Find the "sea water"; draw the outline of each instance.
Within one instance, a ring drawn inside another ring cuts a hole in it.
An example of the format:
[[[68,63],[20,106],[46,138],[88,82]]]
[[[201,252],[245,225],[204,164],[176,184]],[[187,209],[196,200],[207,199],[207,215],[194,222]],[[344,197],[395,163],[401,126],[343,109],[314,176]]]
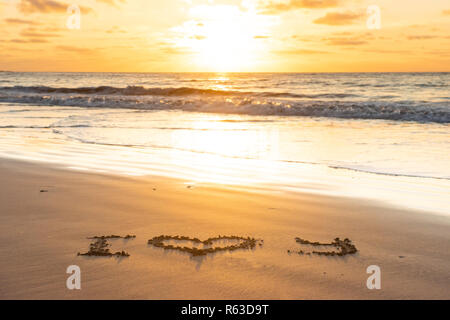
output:
[[[157,175],[181,178],[192,183],[218,183],[230,186],[246,186],[250,189],[274,192],[310,192],[382,201],[397,206],[447,214],[450,187],[450,73],[362,73],[294,74],[242,73],[228,74],[206,73],[26,73],[0,72],[0,155],[4,157],[51,162],[71,168],[130,175]]]

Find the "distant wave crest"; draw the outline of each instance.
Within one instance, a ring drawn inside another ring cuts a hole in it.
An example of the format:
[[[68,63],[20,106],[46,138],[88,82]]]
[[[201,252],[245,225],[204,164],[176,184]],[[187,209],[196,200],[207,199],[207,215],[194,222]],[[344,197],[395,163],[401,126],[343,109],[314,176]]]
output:
[[[186,96],[193,95],[216,96],[247,96],[270,97],[303,98],[308,98],[312,99],[319,98],[337,98],[358,97],[357,95],[351,94],[336,93],[318,94],[297,94],[286,92],[248,92],[228,90],[222,90],[195,88],[189,87],[167,88],[146,88],[142,86],[130,86],[123,88],[107,86],[71,88],[61,87],[35,86],[14,86],[10,87],[0,87],[0,91],[9,92],[40,93],[41,94],[65,94],[106,95],[142,96]]]
[[[147,110],[176,110],[217,113],[260,115],[331,117],[337,118],[360,119],[380,119],[384,120],[450,123],[450,109],[447,102],[400,101],[370,101],[362,99],[356,100],[358,96],[349,94],[335,93],[311,95],[271,92],[242,92],[183,87],[179,88],[146,88],[139,86],[131,86],[124,88],[119,88],[107,86],[74,88],[61,88],[42,86],[15,86],[13,87],[0,87],[0,102],[5,102],[52,106],[65,106],[111,108],[123,108]],[[344,100],[351,96],[353,100]]]

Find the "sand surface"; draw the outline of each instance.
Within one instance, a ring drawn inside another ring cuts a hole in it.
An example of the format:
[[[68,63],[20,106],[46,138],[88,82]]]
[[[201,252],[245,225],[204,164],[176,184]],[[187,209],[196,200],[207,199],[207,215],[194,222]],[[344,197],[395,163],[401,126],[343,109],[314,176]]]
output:
[[[362,200],[285,192],[261,192],[252,188],[210,185],[157,177],[132,178],[66,170],[39,164],[0,159],[0,299],[284,299],[435,299],[450,299],[450,218],[423,212],[401,210]],[[164,234],[196,237],[202,240],[220,235],[249,236],[264,240],[264,244],[253,249],[211,254],[204,257],[193,257],[187,253],[161,249],[147,244],[148,239]],[[351,239],[358,250],[358,254],[341,257],[289,254],[287,250],[309,249],[296,243],[294,237],[328,243],[337,237]],[[77,252],[87,252],[91,241],[87,236],[134,234],[137,238],[110,240],[113,251],[126,250],[130,257],[95,257],[77,256]],[[81,269],[81,290],[67,290],[66,285],[66,267],[77,264]],[[366,286],[366,267],[377,264],[381,269],[381,290],[368,290]]]

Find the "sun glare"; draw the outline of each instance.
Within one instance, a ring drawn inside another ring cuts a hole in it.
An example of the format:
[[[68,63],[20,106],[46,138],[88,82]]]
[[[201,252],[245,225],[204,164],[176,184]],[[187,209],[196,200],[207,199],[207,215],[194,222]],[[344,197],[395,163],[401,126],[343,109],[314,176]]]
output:
[[[204,5],[191,8],[190,13],[194,19],[189,24],[185,24],[181,30],[184,34],[183,38],[178,44],[189,48],[194,53],[196,66],[211,71],[223,72],[238,71],[246,71],[257,65],[259,60],[265,52],[264,47],[265,34],[268,24],[261,19],[256,13],[249,10],[244,12],[240,10],[237,6],[221,5]]]

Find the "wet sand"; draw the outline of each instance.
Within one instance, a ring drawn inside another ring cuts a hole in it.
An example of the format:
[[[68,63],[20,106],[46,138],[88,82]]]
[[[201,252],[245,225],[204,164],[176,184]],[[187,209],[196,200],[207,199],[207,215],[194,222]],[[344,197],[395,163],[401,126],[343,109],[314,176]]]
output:
[[[185,181],[158,177],[128,177],[67,170],[48,165],[0,159],[1,192],[0,197],[0,299],[341,299],[450,299],[450,231],[450,217],[423,212],[402,210],[359,199],[337,198],[304,193],[264,192],[244,187],[231,187],[209,184],[189,184]],[[228,250],[227,246],[237,245],[226,238],[220,239],[217,245],[226,248],[198,256],[183,251],[164,248],[170,245],[192,247],[196,244],[176,238],[177,235],[199,240],[201,246],[207,239],[230,236],[263,240],[258,245]],[[307,242],[331,244],[337,237],[350,239],[358,252],[349,255],[297,254],[314,250]],[[126,252],[130,256],[81,256],[77,252],[87,252],[93,236],[136,235],[136,238],[107,238],[112,252]],[[66,284],[68,265],[78,265],[81,269],[81,290],[67,290]],[[368,290],[366,268],[377,264],[381,269],[381,290]],[[156,247],[147,241],[162,235],[168,236],[162,246]],[[306,239],[300,243],[295,238]]]

